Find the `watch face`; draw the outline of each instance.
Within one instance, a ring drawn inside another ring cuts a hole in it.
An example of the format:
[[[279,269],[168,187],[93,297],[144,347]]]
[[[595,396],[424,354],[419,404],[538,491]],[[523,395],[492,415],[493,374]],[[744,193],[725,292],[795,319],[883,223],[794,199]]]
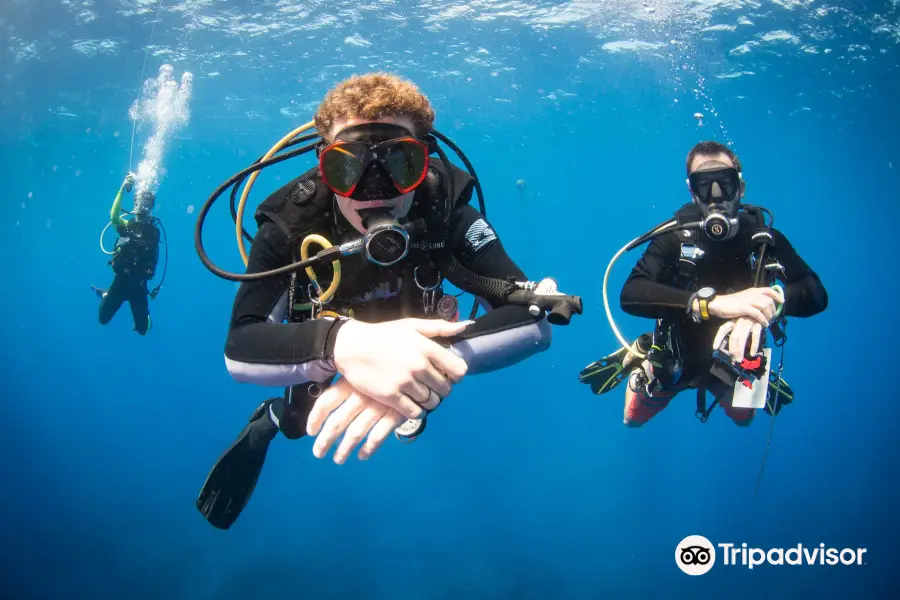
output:
[[[714,289],[709,287],[705,287],[698,291],[698,297],[705,300],[711,298],[715,293]]]

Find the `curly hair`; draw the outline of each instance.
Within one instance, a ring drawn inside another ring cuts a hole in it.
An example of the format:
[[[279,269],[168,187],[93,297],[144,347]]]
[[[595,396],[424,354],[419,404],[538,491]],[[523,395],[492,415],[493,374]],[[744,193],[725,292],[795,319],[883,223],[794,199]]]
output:
[[[430,132],[433,127],[435,114],[429,100],[414,84],[395,75],[387,73],[371,73],[354,76],[341,82],[329,91],[320,105],[315,115],[315,126],[322,138],[327,141],[335,122],[351,119],[375,120],[395,116],[404,116],[410,118],[417,130],[414,134],[421,136]]]

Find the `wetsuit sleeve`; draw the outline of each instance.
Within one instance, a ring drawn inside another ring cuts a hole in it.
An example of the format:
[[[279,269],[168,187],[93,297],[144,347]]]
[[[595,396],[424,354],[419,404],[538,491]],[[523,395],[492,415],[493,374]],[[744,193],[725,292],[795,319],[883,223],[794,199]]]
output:
[[[784,272],[777,277],[783,284],[785,295],[785,304],[784,311],[787,316],[810,317],[823,311],[827,308],[828,300],[827,292],[819,277],[799,255],[784,235],[774,228],[772,232],[775,243],[775,255],[778,261],[784,268]]]
[[[620,294],[620,303],[623,311],[634,316],[658,319],[684,317],[692,292],[667,285],[673,278],[673,270],[679,258],[680,244],[676,234],[667,234],[653,240],[631,272]]]
[[[225,351],[225,361],[229,372],[236,381],[266,386],[288,386],[310,381],[322,381],[336,373],[333,364],[333,349],[338,330],[345,321],[327,318],[311,320],[300,323],[283,323],[287,314],[289,275],[242,282],[236,296]],[[256,273],[281,267],[291,263],[293,256],[285,235],[272,222],[265,222],[258,231],[251,247],[246,273]]]
[[[122,233],[125,227],[127,222],[121,215],[121,208],[123,197],[124,187],[120,187],[110,210],[110,221],[116,228],[119,233]]]
[[[451,223],[449,239],[455,255],[460,264],[477,274],[487,277],[505,279],[511,276],[518,281],[524,281],[528,278],[518,265],[510,258],[493,228],[477,210],[468,205],[462,205],[455,210]]]
[[[511,366],[549,348],[552,338],[550,325],[542,315],[534,317],[525,306],[492,306],[489,312],[481,316],[459,336],[438,340],[467,362],[469,375],[491,372]],[[456,209],[451,225],[449,240],[453,245],[454,255],[461,264],[477,274],[488,277],[504,279],[511,276],[518,281],[525,281],[527,277],[506,252],[492,227],[477,210],[467,204]]]

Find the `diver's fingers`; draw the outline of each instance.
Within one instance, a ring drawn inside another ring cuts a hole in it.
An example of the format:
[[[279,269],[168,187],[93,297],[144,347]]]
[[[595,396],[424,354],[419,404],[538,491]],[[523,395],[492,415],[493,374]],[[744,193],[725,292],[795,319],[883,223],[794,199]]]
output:
[[[749,306],[746,312],[745,317],[753,320],[760,323],[762,325],[768,327],[769,321],[763,311],[758,308],[754,306]]]
[[[719,348],[727,335],[734,329],[734,321],[727,321],[719,328],[716,334],[713,345],[713,349],[715,350]]]
[[[738,362],[742,360],[743,356],[743,352],[746,342],[746,338],[744,335],[744,327],[745,319],[738,319],[730,336],[728,342],[728,353],[732,360]]]
[[[365,406],[359,394],[354,391],[348,397],[326,420],[313,446],[313,454],[318,458],[323,458],[337,439],[342,435],[353,420],[361,413]]]
[[[388,407],[376,401],[369,399],[364,401],[365,407],[362,411],[350,424],[347,428],[342,440],[334,454],[334,462],[337,464],[343,464],[349,455],[362,441],[370,431],[388,411]]]
[[[779,287],[777,288],[769,288],[771,289],[776,293],[777,299],[776,297],[776,302],[779,304],[783,304],[785,303],[785,299],[784,295],[783,288]]]
[[[441,398],[445,398],[449,396],[452,390],[451,382],[436,368],[429,362],[427,367],[419,371],[415,375],[416,379],[427,387],[429,392],[428,396],[424,401],[416,400],[419,404],[425,406],[429,410],[433,410],[434,406],[429,405],[432,399],[431,394],[435,393]]]
[[[415,379],[411,379],[401,386],[400,391],[403,393],[416,404],[421,405],[428,401],[431,391],[427,385],[419,380]]]
[[[353,390],[352,386],[344,379],[341,379],[337,382],[329,387],[317,398],[309,415],[306,430],[308,435],[313,437],[317,436],[322,426],[330,413],[342,404]]]
[[[738,339],[740,335],[740,330],[738,325],[735,325],[734,329],[731,333],[728,340],[727,346],[727,350],[728,354],[732,361],[740,360],[736,356],[736,350],[738,343]]]
[[[761,287],[756,289],[758,289],[762,295],[766,296],[776,301],[783,302],[783,297],[776,289],[769,287]]]
[[[777,308],[775,302],[767,299],[765,302],[761,303],[761,306],[759,307],[769,323],[774,319]]]
[[[468,370],[468,365],[464,360],[449,350],[433,342],[424,345],[425,355],[438,372],[445,374],[448,379],[453,383],[457,383],[462,380]]]
[[[754,323],[751,329],[751,347],[750,352],[751,356],[755,356],[758,354],[760,343],[762,331],[762,327],[758,324]]]
[[[748,319],[744,319],[742,325],[738,343],[736,361],[740,362],[747,357],[748,344],[750,343],[752,330],[755,325],[758,325],[753,321]]]
[[[436,409],[444,399],[434,391],[430,391],[429,399],[421,405],[428,411],[432,411]]]
[[[365,443],[358,453],[359,460],[367,460],[382,444],[390,435],[394,430],[406,421],[406,417],[390,408],[387,412],[375,425],[370,432]]]

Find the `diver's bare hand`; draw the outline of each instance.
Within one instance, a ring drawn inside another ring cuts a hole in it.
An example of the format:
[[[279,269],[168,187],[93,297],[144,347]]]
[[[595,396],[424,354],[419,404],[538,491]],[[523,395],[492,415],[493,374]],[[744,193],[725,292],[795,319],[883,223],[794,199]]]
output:
[[[365,442],[358,452],[358,459],[366,460],[378,449],[396,427],[406,421],[406,417],[398,411],[359,392],[347,380],[342,378],[319,396],[308,418],[307,433],[316,437],[312,453],[318,458],[323,458],[338,439],[343,438],[335,451],[333,459],[336,464],[343,464],[354,449],[365,439]]]
[[[748,338],[751,343],[748,356],[753,357],[758,354],[762,333],[762,325],[753,319],[746,317],[740,317],[723,324],[718,330],[713,343],[713,349],[719,348],[726,336],[730,334],[727,352],[734,362],[741,362],[745,357]]]
[[[133,173],[128,173],[123,181],[121,188],[126,192],[130,192],[133,186],[135,178]]]
[[[403,319],[374,324],[351,320],[340,327],[336,338],[334,352],[334,365],[352,387],[360,393],[397,411],[407,418],[421,418],[434,402],[434,394],[443,399],[449,395],[452,385],[464,377],[468,368],[466,362],[429,338],[458,335],[468,326],[467,322],[454,323],[436,319]]]
[[[764,326],[768,327],[774,318],[777,310],[777,305],[784,302],[783,296],[778,290],[768,287],[757,287],[730,294],[717,296],[708,303],[708,310],[710,315],[725,319],[736,319],[742,317],[747,317]]]

